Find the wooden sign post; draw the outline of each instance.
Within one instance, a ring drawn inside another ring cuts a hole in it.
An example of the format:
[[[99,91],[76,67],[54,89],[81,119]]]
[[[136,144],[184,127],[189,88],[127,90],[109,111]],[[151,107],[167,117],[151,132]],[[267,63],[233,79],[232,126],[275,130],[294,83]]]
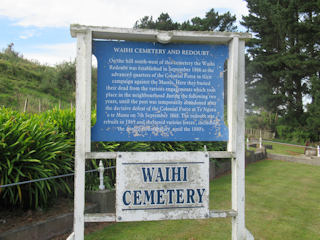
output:
[[[252,36],[246,33],[164,31],[71,25],[71,35],[77,38],[76,111],[75,182],[74,209],[74,231],[68,239],[84,240],[84,222],[127,221],[232,217],[232,239],[254,239],[245,226],[245,145],[244,134],[245,130],[244,117],[244,54],[245,40]],[[117,159],[116,213],[84,214],[85,194],[85,159]],[[180,152],[167,153],[159,152],[148,153],[122,152],[90,152],[91,141],[228,141],[228,151]],[[208,168],[209,158],[232,158],[232,208],[228,210],[209,210],[209,179]],[[91,129],[91,65],[92,54],[96,55],[98,61],[97,124]],[[227,103],[228,128],[224,125],[223,74],[226,59],[228,76]]]

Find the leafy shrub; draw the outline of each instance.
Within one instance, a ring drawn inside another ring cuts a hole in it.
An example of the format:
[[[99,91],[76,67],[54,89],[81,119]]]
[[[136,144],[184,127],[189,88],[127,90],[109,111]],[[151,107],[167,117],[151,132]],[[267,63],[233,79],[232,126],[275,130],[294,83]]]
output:
[[[285,125],[279,125],[276,127],[278,138],[283,139],[291,139],[292,136],[291,135],[293,130],[291,126]]]
[[[93,151],[97,151],[126,152],[132,151],[136,152],[147,151],[165,151],[163,152],[170,151],[204,151],[204,146],[206,146],[208,151],[226,151],[226,142],[95,142],[92,147]]]
[[[41,114],[43,119],[46,121],[50,121],[51,122],[57,127],[59,132],[64,133],[66,134],[68,138],[73,140],[74,142],[75,136],[75,112],[74,110],[72,111],[68,109],[61,110],[57,109],[53,109],[45,112]]]
[[[305,129],[304,129],[300,127],[294,127],[286,125],[280,125],[276,127],[278,138],[279,138],[288,142],[294,143],[303,144],[310,140],[311,136],[311,133]]]
[[[65,133],[60,132],[54,121],[48,121],[44,115],[30,115],[17,112],[4,108],[0,108],[0,154],[1,158],[0,165],[0,184],[3,185],[53,176],[71,172],[73,168],[73,159],[72,152],[74,148],[74,143],[72,139],[68,139]],[[3,188],[0,189],[0,202],[2,206],[11,207],[21,207],[30,208],[43,207],[47,206],[51,198],[58,195],[58,191],[71,192],[64,178],[58,178],[49,180]]]
[[[306,131],[306,130],[298,128],[299,129],[295,129],[292,133],[292,138],[290,139],[294,142],[296,142],[300,144],[304,144],[308,141],[310,140],[310,136],[311,136],[310,132]]]

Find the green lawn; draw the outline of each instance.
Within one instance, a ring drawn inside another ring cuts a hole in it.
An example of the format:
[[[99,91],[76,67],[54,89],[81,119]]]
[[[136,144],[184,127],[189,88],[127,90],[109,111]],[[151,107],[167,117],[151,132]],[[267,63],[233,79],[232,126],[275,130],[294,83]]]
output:
[[[247,227],[253,234],[256,239],[288,240],[301,239],[305,240],[320,239],[320,167],[311,166],[302,164],[268,160],[264,160],[247,166],[246,175],[246,223]],[[110,225],[103,229],[92,234],[86,235],[85,240],[112,239],[196,239],[231,239],[231,218],[226,219],[190,220],[118,223]],[[231,180],[230,175],[214,180],[211,184],[210,208],[215,209],[229,209],[231,204],[230,199],[230,194]]]
[[[272,149],[267,149],[267,152],[272,153],[284,155],[294,155],[292,156],[304,154],[304,152],[305,146],[300,146],[302,147],[296,146],[295,146],[283,144],[276,143],[264,142],[263,145],[272,145]]]

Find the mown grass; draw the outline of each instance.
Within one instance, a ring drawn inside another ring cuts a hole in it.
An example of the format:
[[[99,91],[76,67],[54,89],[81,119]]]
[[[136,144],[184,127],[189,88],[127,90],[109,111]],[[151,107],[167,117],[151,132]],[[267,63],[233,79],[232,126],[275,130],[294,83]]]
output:
[[[320,168],[309,165],[268,160],[249,166],[246,172],[247,186],[247,226],[253,232],[257,239],[319,239],[320,233],[320,206],[319,202],[320,190],[318,186],[320,179]]]
[[[246,166],[246,223],[247,227],[253,234],[256,239],[270,239],[274,240],[295,239],[319,239],[320,233],[320,206],[319,202],[320,190],[319,186],[320,178],[320,167],[295,163],[267,160]],[[114,239],[222,239],[231,239],[231,219],[210,219],[208,220],[187,220],[121,223],[112,224],[101,230],[85,236],[85,240]],[[210,209],[229,209],[231,204],[230,199],[231,178],[229,174],[211,182]]]
[[[295,146],[283,144],[278,143],[264,142],[263,145],[271,145],[272,147],[272,149],[267,149],[267,152],[284,155],[290,155],[294,156],[304,154],[304,152],[305,146]]]

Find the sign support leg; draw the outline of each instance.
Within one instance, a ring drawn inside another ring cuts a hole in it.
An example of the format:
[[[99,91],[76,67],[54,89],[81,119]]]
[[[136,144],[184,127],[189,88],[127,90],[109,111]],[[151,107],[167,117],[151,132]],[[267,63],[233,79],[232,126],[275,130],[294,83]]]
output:
[[[248,231],[245,226],[245,133],[244,110],[245,107],[244,102],[244,66],[245,62],[244,55],[244,50],[245,42],[236,37],[229,44],[228,80],[228,116],[229,134],[228,151],[235,152],[236,157],[231,160],[232,166],[232,209],[236,211],[237,215],[232,218],[232,239],[235,240],[254,239]]]
[[[91,31],[85,31],[87,32],[77,34],[77,58],[76,89],[76,117],[75,136],[76,140],[75,151],[75,158],[74,201],[74,239],[79,240],[84,240],[84,224],[85,188],[85,152],[90,152],[90,129],[91,107],[90,95],[89,90],[91,91]]]

